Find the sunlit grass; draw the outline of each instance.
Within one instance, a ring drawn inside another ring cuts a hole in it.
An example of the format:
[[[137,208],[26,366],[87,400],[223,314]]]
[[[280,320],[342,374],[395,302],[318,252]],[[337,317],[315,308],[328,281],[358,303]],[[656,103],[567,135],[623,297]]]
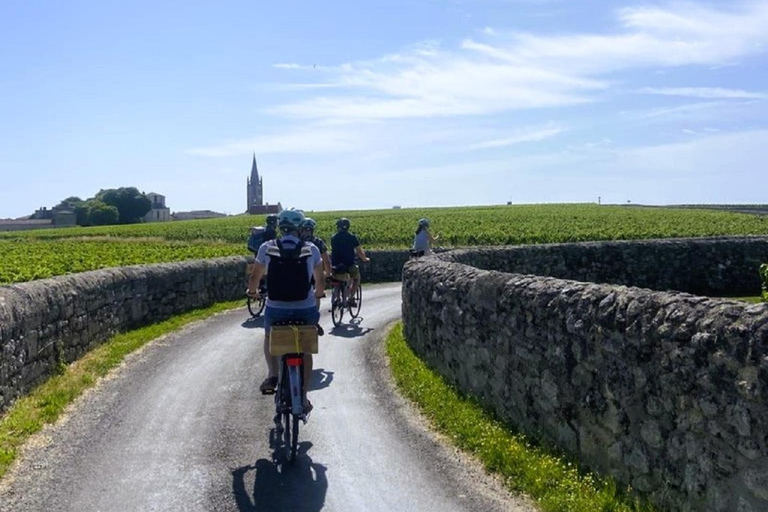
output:
[[[632,495],[630,490],[620,490],[614,481],[581,471],[576,464],[551,450],[537,446],[523,435],[514,433],[474,401],[461,395],[441,377],[431,370],[413,353],[403,336],[402,324],[398,324],[387,336],[387,351],[395,381],[403,394],[414,402],[437,430],[448,437],[455,445],[477,457],[488,471],[499,474],[511,490],[532,497],[545,512],[653,512],[655,508]]]

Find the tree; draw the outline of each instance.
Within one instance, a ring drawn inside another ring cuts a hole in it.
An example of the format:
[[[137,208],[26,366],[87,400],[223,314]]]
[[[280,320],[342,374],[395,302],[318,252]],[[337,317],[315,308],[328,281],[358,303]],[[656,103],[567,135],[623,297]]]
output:
[[[143,216],[147,214],[151,209],[151,201],[135,187],[122,187],[117,189],[112,189],[102,190],[96,195],[95,199],[99,200],[108,205],[114,206],[119,211],[119,223],[124,224],[141,222]]]
[[[65,208],[75,210],[78,206],[82,205],[85,201],[80,198],[76,196],[71,196],[61,201],[61,202],[53,208]]]
[[[99,200],[93,199],[87,202],[87,213],[88,223],[93,226],[104,225],[117,224],[119,220],[119,211],[115,206],[109,205]]]

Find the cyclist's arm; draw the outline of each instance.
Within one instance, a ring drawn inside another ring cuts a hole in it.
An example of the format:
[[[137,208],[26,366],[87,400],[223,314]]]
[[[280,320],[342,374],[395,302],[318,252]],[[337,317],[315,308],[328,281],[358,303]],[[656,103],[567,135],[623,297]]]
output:
[[[327,252],[328,251],[321,253],[321,256],[323,268],[325,275],[331,275],[332,271],[332,267],[330,258]]]
[[[362,247],[358,245],[355,249],[356,254],[361,261],[366,262],[370,261]]]
[[[248,295],[253,295],[257,294],[259,287],[260,282],[266,271],[266,266],[262,264],[257,261],[253,265],[251,273],[249,277],[248,290]]]
[[[323,263],[319,262],[313,269],[313,274],[315,281],[315,293],[316,297],[320,297],[324,296],[325,292],[325,279],[323,267]]]

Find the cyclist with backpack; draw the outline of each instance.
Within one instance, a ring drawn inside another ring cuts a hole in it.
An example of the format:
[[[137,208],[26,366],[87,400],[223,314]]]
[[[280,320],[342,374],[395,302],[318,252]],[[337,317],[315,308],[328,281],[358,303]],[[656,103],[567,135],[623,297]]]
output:
[[[268,293],[264,318],[265,332],[264,353],[268,369],[268,375],[259,388],[264,393],[273,392],[277,386],[278,360],[269,353],[269,337],[272,324],[277,321],[288,320],[303,320],[308,325],[318,325],[319,317],[316,299],[324,295],[324,279],[322,262],[318,248],[310,242],[299,239],[301,226],[305,218],[300,210],[282,210],[278,217],[277,225],[282,237],[262,244],[259,249],[249,283],[249,293],[253,293],[261,278],[266,272]],[[304,354],[304,381],[309,383],[312,370],[312,354]],[[306,396],[306,389],[303,389],[303,398],[307,414],[312,407]],[[313,276],[315,285],[311,285]]]
[[[266,217],[266,226],[263,238],[263,243],[277,238],[277,233],[278,215],[274,214],[271,214]]]
[[[361,246],[357,236],[349,232],[350,222],[348,218],[341,218],[336,221],[337,233],[331,238],[331,258],[332,268],[334,273],[341,273],[348,272],[352,281],[352,286],[350,290],[349,306],[354,307],[357,305],[354,299],[360,279],[360,275],[359,268],[355,262],[357,256],[362,262],[369,262],[370,260]]]

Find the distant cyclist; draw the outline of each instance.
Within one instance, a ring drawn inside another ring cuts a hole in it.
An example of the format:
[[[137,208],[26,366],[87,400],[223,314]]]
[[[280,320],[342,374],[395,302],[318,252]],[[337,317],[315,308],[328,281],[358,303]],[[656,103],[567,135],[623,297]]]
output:
[[[418,226],[415,234],[412,252],[415,256],[422,256],[432,254],[432,244],[438,240],[439,236],[433,236],[430,230],[430,222],[428,218],[423,218],[418,221]]]
[[[350,221],[346,218],[341,218],[336,221],[337,233],[331,238],[331,260],[333,272],[337,272],[337,268],[341,267],[345,267],[350,276],[353,281],[350,293],[349,306],[356,307],[357,305],[354,299],[360,279],[359,267],[355,263],[356,255],[362,262],[369,262],[370,260],[366,255],[360,244],[358,237],[349,232],[350,226]]]
[[[324,280],[322,262],[318,248],[312,243],[301,240],[299,236],[302,223],[305,219],[301,210],[282,210],[278,217],[278,227],[282,235],[281,238],[264,243],[259,249],[249,283],[249,293],[253,292],[262,276],[267,272],[268,296],[264,315],[265,327],[264,354],[268,368],[268,375],[259,388],[263,392],[273,392],[277,385],[278,359],[270,355],[269,348],[269,336],[272,324],[277,321],[288,320],[303,320],[308,325],[316,325],[319,320],[319,313],[315,299],[324,295]],[[304,378],[306,383],[310,382],[312,367],[312,355],[307,353],[304,357]],[[306,388],[304,391],[305,412],[309,412],[312,407],[306,397]],[[310,283],[313,277],[315,284]]]
[[[277,235],[278,215],[274,214],[271,214],[266,217],[266,226],[264,234],[264,242],[276,239]]]
[[[317,224],[315,220],[307,217],[302,225],[301,236],[302,240],[311,242],[319,249],[323,263],[324,272],[326,276],[331,276],[331,262],[326,245],[323,239],[315,236],[315,231]]]

